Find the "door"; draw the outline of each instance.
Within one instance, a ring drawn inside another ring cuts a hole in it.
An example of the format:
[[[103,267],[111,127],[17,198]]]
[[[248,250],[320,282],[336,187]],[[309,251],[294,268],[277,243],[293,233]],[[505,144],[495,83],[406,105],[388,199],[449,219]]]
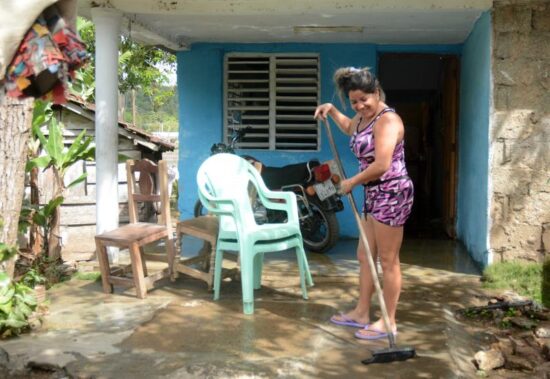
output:
[[[415,197],[412,213],[405,229],[408,237],[419,238],[455,238],[457,169],[457,149],[459,65],[458,57],[453,55],[408,53],[384,53],[379,56],[379,68],[378,77],[387,95],[388,106],[394,107],[403,120],[406,134],[406,162],[409,175],[415,184]]]
[[[443,171],[444,175],[443,186],[443,202],[442,213],[443,221],[446,233],[452,238],[456,237],[455,223],[456,221],[456,198],[457,176],[457,139],[458,109],[459,71],[458,58],[455,56],[445,56],[443,59],[443,67],[442,110],[442,114],[444,126],[443,131]]]

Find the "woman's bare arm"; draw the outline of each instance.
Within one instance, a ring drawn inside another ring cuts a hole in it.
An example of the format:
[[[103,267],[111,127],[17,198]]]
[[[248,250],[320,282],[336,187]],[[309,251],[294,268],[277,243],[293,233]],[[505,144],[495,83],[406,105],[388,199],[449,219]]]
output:
[[[380,178],[386,172],[390,169],[394,150],[396,145],[402,140],[404,132],[403,124],[399,116],[391,113],[387,113],[378,120],[374,127],[375,155],[375,160],[371,163],[367,169],[350,178],[350,184],[352,188],[357,185],[366,183]]]
[[[329,103],[325,103],[318,106],[315,111],[314,116],[315,119],[319,119],[326,120],[327,116],[331,117],[342,132],[347,135],[351,135],[354,131],[352,126],[356,124],[357,115],[352,119],[348,117],[339,111],[333,104]]]

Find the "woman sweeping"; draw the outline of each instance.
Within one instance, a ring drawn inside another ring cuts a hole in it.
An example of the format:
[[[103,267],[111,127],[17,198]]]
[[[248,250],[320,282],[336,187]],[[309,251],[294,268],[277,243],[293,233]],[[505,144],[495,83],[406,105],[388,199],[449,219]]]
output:
[[[313,117],[326,120],[327,116],[331,117],[343,133],[350,136],[350,148],[359,161],[359,173],[341,182],[340,193],[347,194],[357,185],[363,185],[365,198],[363,210],[365,216],[361,221],[367,237],[373,257],[379,259],[383,272],[383,293],[393,334],[397,334],[396,319],[396,311],[401,289],[401,275],[399,255],[403,237],[403,227],[412,210],[414,188],[405,168],[404,145],[404,127],[401,118],[384,101],[384,93],[376,77],[366,68],[359,69],[351,67],[336,70],[334,78],[343,105],[346,95],[356,115],[351,119],[342,113],[331,103],[326,103],[317,107]],[[358,338],[372,340],[388,337],[383,319],[379,319],[371,323],[370,316],[371,298],[374,292],[373,278],[370,272],[363,245],[360,240],[357,251],[357,255],[360,265],[359,298],[355,308],[348,312],[335,315],[329,320],[334,324],[361,328],[354,334]]]

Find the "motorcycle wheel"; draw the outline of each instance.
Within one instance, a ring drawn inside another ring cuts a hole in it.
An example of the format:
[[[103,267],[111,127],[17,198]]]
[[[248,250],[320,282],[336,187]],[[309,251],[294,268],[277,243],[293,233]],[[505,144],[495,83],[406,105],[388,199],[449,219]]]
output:
[[[308,198],[312,215],[300,221],[300,225],[305,249],[317,253],[325,253],[336,244],[339,237],[339,226],[335,212],[328,212],[323,209],[318,199],[314,198]],[[299,206],[306,206],[303,204],[299,204]]]

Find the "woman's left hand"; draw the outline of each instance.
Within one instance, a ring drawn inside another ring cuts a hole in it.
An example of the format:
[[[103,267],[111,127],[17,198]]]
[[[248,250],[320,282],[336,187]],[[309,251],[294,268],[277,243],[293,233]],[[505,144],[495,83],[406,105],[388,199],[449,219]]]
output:
[[[338,189],[338,193],[342,195],[348,194],[353,188],[353,184],[351,180],[352,179],[346,179],[341,181]]]

